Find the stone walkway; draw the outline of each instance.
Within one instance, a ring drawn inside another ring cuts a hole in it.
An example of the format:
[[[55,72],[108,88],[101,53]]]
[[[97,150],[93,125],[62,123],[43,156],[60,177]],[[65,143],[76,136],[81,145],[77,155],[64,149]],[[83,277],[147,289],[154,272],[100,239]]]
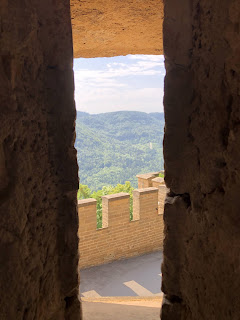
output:
[[[87,298],[83,298],[82,304],[83,312],[83,320],[160,320],[160,310],[162,302],[162,297],[156,297],[147,299],[142,298],[138,300],[128,297],[128,299],[113,298],[115,299],[107,298],[105,300],[96,300]]]
[[[130,296],[134,297],[138,296],[147,297],[161,296],[161,273],[160,268],[162,260],[162,252],[154,252],[156,253],[147,254],[142,256],[115,262],[108,264],[83,270],[80,273],[81,283],[80,287],[81,297],[91,298],[121,296]]]

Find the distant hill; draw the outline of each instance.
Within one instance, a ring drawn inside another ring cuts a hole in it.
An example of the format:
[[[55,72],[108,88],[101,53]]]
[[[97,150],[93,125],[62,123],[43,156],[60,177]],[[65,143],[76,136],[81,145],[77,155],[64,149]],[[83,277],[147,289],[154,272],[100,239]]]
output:
[[[76,129],[76,141],[75,145],[78,152],[78,161],[79,167],[80,183],[88,185],[93,191],[98,190],[107,185],[115,185],[120,182],[122,184],[129,180],[135,188],[137,185],[136,174],[162,170],[163,166],[162,141],[164,130],[164,117],[163,113],[152,113],[148,114],[142,112],[122,111],[119,112],[114,112],[98,114],[90,114],[82,112],[77,112]]]

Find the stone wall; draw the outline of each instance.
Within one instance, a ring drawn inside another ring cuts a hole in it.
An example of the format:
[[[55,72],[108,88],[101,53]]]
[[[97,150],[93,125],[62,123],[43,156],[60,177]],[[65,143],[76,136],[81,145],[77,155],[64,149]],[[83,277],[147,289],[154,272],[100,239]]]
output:
[[[86,199],[78,201],[78,210],[81,223],[79,227],[79,234],[80,240],[79,244],[80,260],[79,264],[80,268],[84,268],[134,256],[162,249],[163,241],[163,205],[158,209],[158,188],[147,188],[143,189],[137,189],[133,191],[133,220],[130,222],[129,201],[130,195],[126,193],[115,194],[102,197],[103,201],[103,229],[96,229],[97,224],[96,213],[96,199]],[[162,198],[165,199],[166,193],[166,187],[162,186],[165,192],[161,193]]]
[[[207,320],[239,320],[240,271],[239,254],[239,197],[240,183],[239,122],[239,92],[240,12],[238,0],[164,0],[164,49],[167,73],[165,81],[165,116],[166,122],[164,146],[165,168],[165,180],[170,190],[165,207],[165,231],[163,275],[163,289],[166,298],[162,311],[162,319]],[[75,289],[77,285],[77,235],[76,191],[78,187],[76,155],[73,147],[75,114],[73,98],[72,49],[69,1],[3,0],[0,4],[0,122],[0,266],[1,320],[36,319],[79,319],[79,306]],[[162,1],[129,1],[131,10],[126,10],[122,1],[115,1],[122,11],[110,7],[110,12],[117,20],[109,27],[106,2],[98,2],[104,10],[81,10],[81,6],[94,5],[98,3],[72,1],[76,14],[73,19],[85,20],[86,26],[73,23],[77,30],[75,41],[83,40],[77,49],[85,48],[77,55],[91,57],[135,53],[161,53],[161,29],[162,13],[158,6]],[[126,20],[127,31],[123,26],[125,14],[129,12],[131,24]],[[142,36],[140,45],[131,47],[132,41]],[[110,42],[116,46],[110,51]],[[150,37],[155,40],[148,46]],[[101,28],[105,32],[96,32]]]
[[[240,50],[240,10],[239,1],[234,0],[208,1],[210,0],[195,1],[185,0],[180,2],[176,0],[165,0],[164,41],[164,49],[166,61],[165,97],[164,101],[166,122],[164,144],[165,170],[165,181],[170,190],[165,207],[164,216],[165,226],[164,261],[162,269],[163,277],[162,289],[166,298],[162,310],[162,319],[203,320],[228,320],[239,319],[240,271],[239,253],[240,243],[239,227],[240,223],[239,209],[240,205],[239,191],[240,187],[240,154],[239,150],[240,140],[240,115],[239,111],[240,99],[239,91],[240,85],[240,66],[239,62]]]
[[[138,0],[126,0],[122,1],[116,0],[100,0],[88,1],[71,0],[72,27],[73,29],[74,55],[76,58],[83,57],[87,58],[117,56],[131,54],[163,54],[162,32],[163,12],[163,0],[150,0],[146,1]]]
[[[78,226],[76,204],[76,191],[78,187],[76,152],[73,146],[75,113],[73,94],[72,50],[70,9],[68,1],[27,0],[23,1],[1,1],[0,8],[0,167],[0,291],[0,320],[40,319],[45,320],[79,319],[79,305],[76,288],[78,284],[77,269],[78,258],[77,253],[77,232]]]

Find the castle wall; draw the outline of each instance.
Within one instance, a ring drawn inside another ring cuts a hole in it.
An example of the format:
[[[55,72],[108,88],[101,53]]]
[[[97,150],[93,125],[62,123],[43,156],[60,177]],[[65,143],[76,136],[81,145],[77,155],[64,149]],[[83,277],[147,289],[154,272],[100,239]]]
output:
[[[187,320],[238,320],[240,291],[239,268],[239,192],[240,188],[239,123],[239,91],[240,83],[239,57],[240,17],[239,0],[164,0],[164,50],[166,62],[165,96],[164,100],[166,125],[164,143],[165,171],[165,182],[170,189],[164,211],[165,230],[163,276],[163,288],[165,299],[162,311],[162,320],[178,319]],[[0,300],[1,320],[39,319],[43,320],[68,319],[79,319],[79,306],[76,293],[77,281],[77,234],[76,192],[78,187],[76,154],[73,147],[75,114],[73,98],[72,44],[69,1],[38,1],[34,0],[14,1],[5,0],[0,3],[0,94],[1,121],[0,132],[0,272]],[[136,1],[126,8],[124,1],[109,1],[111,12],[117,21],[109,17],[105,10],[95,10],[96,2],[73,1],[81,25],[76,22],[76,44],[81,38],[79,56],[89,57],[135,53],[161,53],[161,29],[162,11],[155,8],[161,1]],[[130,232],[134,226],[141,224],[141,219],[127,224]],[[129,12],[131,24],[125,20],[128,29],[122,28],[122,23]],[[152,32],[156,31],[154,41],[147,48]],[[110,233],[110,227],[99,230],[99,234]],[[109,8],[106,2],[99,1],[101,9]],[[136,210],[133,217],[138,217],[142,211]],[[140,45],[131,48],[132,40]],[[105,51],[111,47],[111,43],[115,44],[114,50]],[[145,21],[154,21],[151,28]],[[146,6],[154,4],[149,11]],[[117,240],[122,240],[121,231]],[[137,39],[143,34],[142,42]]]
[[[130,221],[129,202],[130,196],[126,193],[121,193],[102,197],[103,199],[103,229],[97,229],[96,210],[96,199],[89,199],[79,200],[78,205],[78,210],[80,221],[79,229],[78,233],[80,238],[79,247],[80,257],[79,266],[81,269],[110,262],[115,260],[127,258],[162,249],[163,241],[163,205],[158,209],[158,188],[147,188],[145,189],[137,189],[133,191],[133,221]],[[165,193],[162,193],[162,198],[166,197],[166,186]]]
[[[74,88],[72,66],[72,47],[70,9],[69,1],[27,0],[23,1],[1,1],[0,8],[0,211],[0,320],[54,320],[79,319],[79,303],[77,297],[78,276],[77,271],[78,256],[77,251],[78,244],[77,233],[78,225],[76,205],[76,195],[78,187],[76,152],[74,148],[74,127],[75,113],[73,93]]]
[[[165,181],[170,190],[166,202],[164,213],[165,228],[164,259],[162,270],[163,278],[162,290],[165,294],[165,300],[162,311],[162,320],[176,319],[181,320],[228,320],[239,319],[240,271],[239,255],[240,241],[239,229],[240,223],[239,209],[240,205],[239,191],[240,187],[240,154],[239,150],[240,140],[240,115],[239,111],[240,99],[239,91],[240,85],[240,66],[239,62],[240,50],[240,6],[237,0],[227,0],[215,1],[165,0],[164,41],[164,48],[166,63],[165,94],[164,101],[166,122],[164,144],[165,172]]]

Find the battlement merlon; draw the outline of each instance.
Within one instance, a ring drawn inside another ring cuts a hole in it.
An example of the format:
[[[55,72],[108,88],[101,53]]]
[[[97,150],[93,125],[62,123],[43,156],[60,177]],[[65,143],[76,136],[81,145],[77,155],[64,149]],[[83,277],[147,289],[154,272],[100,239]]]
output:
[[[157,193],[158,192],[158,188],[154,187],[150,187],[146,188],[141,188],[133,190],[133,194],[135,194],[139,197],[141,195],[153,193]]]
[[[83,232],[87,232],[91,230],[96,230],[97,228],[96,209],[97,211],[97,200],[92,198],[88,198],[90,199],[86,199],[78,200],[78,207],[79,225]]]
[[[78,207],[84,207],[92,205],[95,205],[97,202],[97,200],[93,198],[87,198],[89,199],[84,199],[78,200]]]
[[[152,180],[157,177],[159,176],[160,171],[157,172],[153,172],[142,174],[140,174],[136,176],[138,179],[138,188],[146,188],[154,186],[152,184]]]
[[[130,194],[126,193],[121,192],[121,193],[102,196],[102,228],[104,228],[111,227],[115,225],[129,223],[130,218]]]
[[[133,190],[133,220],[143,220],[150,215],[153,215],[154,213],[158,214],[158,188],[151,187],[147,188],[137,189]]]
[[[121,192],[121,193],[106,195],[107,196],[102,196],[102,200],[105,199],[107,199],[109,201],[114,201],[126,198],[129,198],[130,197],[129,193],[127,193]]]
[[[165,185],[165,183],[164,178],[160,177],[155,177],[157,178],[152,179],[152,185],[153,187],[157,187],[158,189],[159,185]]]

